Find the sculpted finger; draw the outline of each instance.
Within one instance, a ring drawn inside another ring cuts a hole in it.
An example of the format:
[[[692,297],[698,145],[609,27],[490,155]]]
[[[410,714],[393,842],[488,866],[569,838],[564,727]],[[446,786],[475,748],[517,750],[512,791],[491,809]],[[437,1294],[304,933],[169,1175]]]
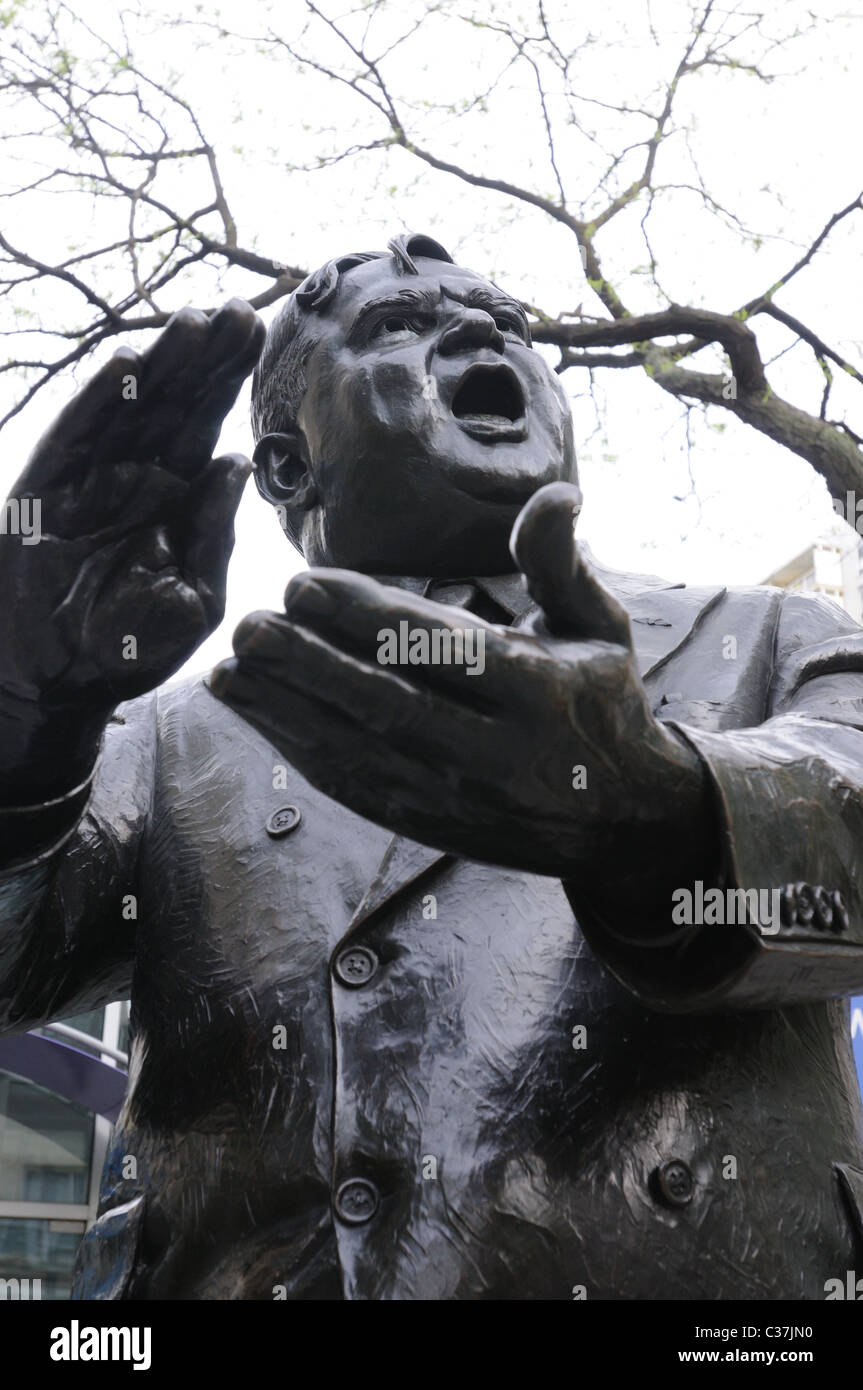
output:
[[[211,336],[198,368],[197,383],[178,426],[172,445],[172,454],[180,460],[209,456],[216,444],[222,423],[234,404],[245,380],[253,370],[261,352],[266,332],[264,324],[245,301],[232,300],[216,314],[210,324]]]
[[[317,788],[367,819],[443,851],[487,862],[499,862],[488,852],[491,845],[503,842],[491,830],[503,800],[497,788],[478,789],[476,774],[463,780],[456,760],[423,757],[415,747],[398,747],[388,734],[380,734],[356,718],[322,702],[318,697],[286,686],[261,668],[241,670],[236,658],[217,665],[208,682],[213,693],[255,727]],[[525,871],[548,872],[548,866],[538,861],[524,836],[516,844],[507,843],[506,862],[511,865],[523,854]],[[495,760],[487,758],[482,765],[492,768]]]
[[[244,619],[233,636],[233,649],[238,657],[238,677],[242,678],[243,666],[262,667],[289,687],[311,696],[382,734],[391,734],[393,738],[413,738],[425,721],[434,719],[436,712],[431,695],[380,666],[361,661],[275,613],[258,613]],[[436,743],[434,732],[426,736]]]
[[[61,482],[73,475],[85,464],[92,442],[111,428],[115,415],[122,404],[124,390],[128,393],[130,380],[136,382],[140,374],[140,356],[130,348],[121,346],[64,407],[34,448],[16,491],[26,487],[29,491],[50,483]]]
[[[219,664],[207,680],[213,693],[250,723],[317,788],[367,819],[446,851],[487,858],[487,817],[474,812],[455,765],[445,760],[424,758],[412,747],[395,746],[389,734],[379,734],[357,718],[322,702],[316,695],[288,687],[261,668],[241,670],[237,658]]]
[[[199,490],[190,495],[190,504],[186,509],[188,529],[185,545],[185,572],[197,591],[209,621],[215,627],[224,614],[227,571],[233,547],[235,514],[251,470],[250,460],[239,454],[230,454],[215,460],[208,466]]]
[[[164,392],[173,394],[180,390],[190,375],[196,375],[201,371],[210,333],[210,322],[205,313],[190,307],[185,307],[173,314],[165,327],[141,357],[142,374],[139,399]]]
[[[248,302],[234,297],[214,313],[209,320],[209,336],[204,359],[205,368],[220,376],[243,379],[253,368],[260,354],[266,330],[263,322]]]
[[[523,509],[514,527],[510,543],[513,556],[526,578],[529,592],[542,609],[546,627],[555,636],[609,641],[631,648],[632,642],[628,615],[616,599],[606,591],[591,570],[575,539],[575,524],[580,510],[582,497],[580,490],[567,483],[555,483],[540,489]]]
[[[196,404],[205,386],[201,366],[201,356],[207,340],[209,322],[199,310],[184,308],[174,315],[152,344],[141,354],[137,370],[128,371],[105,432],[90,441],[90,458],[94,466],[109,466],[120,461],[157,462],[187,481],[198,471],[202,460],[209,461],[218,435],[221,414],[208,431],[200,431],[199,449],[177,448],[177,442],[191,419],[196,420]]]
[[[501,684],[516,676],[513,666],[513,647],[525,639],[491,625],[460,608],[438,604],[404,590],[383,584],[348,571],[320,569],[304,573],[292,580],[285,594],[286,615],[294,622],[368,661],[374,661],[386,668],[397,668],[405,680],[445,691],[457,698],[482,708],[487,701],[504,694]]]
[[[241,683],[247,670],[252,681],[257,670],[361,723],[363,727],[391,739],[394,746],[411,747],[419,756],[452,759],[468,738],[475,739],[482,717],[430,690],[406,680],[390,668],[362,660],[276,614],[257,613],[243,620],[233,638],[237,661],[233,681]]]
[[[174,315],[152,346],[143,354],[134,412],[136,423],[135,457],[157,457],[181,477],[190,480],[210,461],[224,419],[232,407],[242,384],[259,357],[265,331],[263,325],[246,301],[230,301],[212,317],[196,309],[186,308]]]

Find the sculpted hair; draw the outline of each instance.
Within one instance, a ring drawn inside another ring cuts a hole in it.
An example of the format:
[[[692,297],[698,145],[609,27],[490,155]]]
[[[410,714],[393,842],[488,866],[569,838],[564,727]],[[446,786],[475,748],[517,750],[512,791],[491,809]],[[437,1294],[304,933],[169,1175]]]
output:
[[[401,234],[388,242],[388,251],[353,253],[331,260],[308,277],[291,294],[269,327],[263,351],[252,380],[251,411],[253,433],[256,443],[266,434],[284,432],[293,429],[305,389],[305,368],[316,341],[313,316],[325,313],[337,294],[341,275],[366,262],[391,255],[400,274],[418,274],[414,256],[454,263],[451,256],[440,244],[428,236],[417,234]]]

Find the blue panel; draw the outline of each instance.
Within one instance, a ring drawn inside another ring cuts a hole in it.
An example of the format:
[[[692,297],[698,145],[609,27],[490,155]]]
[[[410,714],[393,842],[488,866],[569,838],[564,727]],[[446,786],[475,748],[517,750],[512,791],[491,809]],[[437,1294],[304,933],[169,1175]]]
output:
[[[33,1034],[21,1034],[0,1039],[0,1069],[7,1070],[48,1089],[88,1110],[104,1116],[113,1122],[120,1110],[125,1093],[127,1076],[125,1072],[62,1042]]]

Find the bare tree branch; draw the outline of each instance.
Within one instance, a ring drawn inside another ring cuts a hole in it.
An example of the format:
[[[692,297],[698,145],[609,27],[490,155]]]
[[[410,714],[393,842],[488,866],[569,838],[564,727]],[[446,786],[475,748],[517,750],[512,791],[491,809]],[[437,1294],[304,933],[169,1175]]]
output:
[[[559,349],[558,373],[586,370],[592,388],[596,370],[639,370],[689,410],[693,402],[722,409],[812,463],[837,497],[853,486],[863,494],[863,444],[849,422],[827,418],[848,385],[863,386],[863,368],[841,342],[833,346],[793,309],[799,276],[820,266],[819,254],[833,231],[863,207],[863,193],[829,217],[811,242],[767,289],[736,308],[675,304],[662,286],[673,282],[656,232],[658,209],[672,207],[684,237],[690,205],[745,242],[777,241],[776,228],[751,229],[738,208],[724,204],[702,175],[694,133],[679,94],[705,84],[779,80],[776,62],[796,36],[772,27],[773,15],[707,0],[692,6],[692,25],[643,89],[616,96],[584,81],[592,45],[603,40],[582,27],[576,44],[547,0],[515,22],[509,10],[430,0],[406,17],[384,0],[336,12],[330,0],[305,0],[302,23],[276,10],[262,32],[227,35],[244,52],[303,69],[327,90],[348,93],[366,125],[342,139],[335,124],[322,132],[310,161],[285,168],[324,169],[355,159],[413,160],[425,176],[486,195],[489,212],[506,201],[547,218],[573,239],[564,281],[584,271],[589,312],[531,309],[534,341]],[[27,198],[89,199],[94,207],[124,210],[124,237],[114,223],[100,245],[36,255],[6,219],[0,233],[0,302],[15,315],[4,335],[22,348],[0,368],[4,378],[23,377],[25,390],[4,418],[18,414],[45,384],[117,335],[156,330],[183,301],[183,276],[206,273],[214,297],[223,274],[257,277],[249,299],[259,309],[274,304],[302,281],[305,270],[259,250],[241,222],[217,147],[199,111],[167,77],[139,61],[133,12],[119,14],[113,40],[90,26],[63,0],[37,0],[14,29],[0,30],[0,99],[9,106],[7,147],[19,150],[27,175],[12,189],[0,190],[5,215]],[[433,22],[489,39],[488,63],[473,89],[456,102],[433,88],[418,94],[404,81],[405,54]],[[513,91],[531,109],[537,157],[504,176],[453,131]],[[782,398],[769,383],[776,364],[798,344],[812,381],[812,412]],[[610,227],[628,228],[632,219],[646,251],[647,267],[622,264]],[[222,37],[222,18],[206,14],[192,20],[165,15],[165,26]],[[572,139],[590,152],[591,170],[577,190],[570,174]],[[728,373],[699,370],[689,360],[706,350],[726,355]],[[40,312],[48,288],[72,305],[57,322]],[[659,63],[669,49],[653,15],[647,16]],[[75,34],[86,34],[86,60],[70,52]],[[39,164],[26,157],[32,142],[39,142]]]

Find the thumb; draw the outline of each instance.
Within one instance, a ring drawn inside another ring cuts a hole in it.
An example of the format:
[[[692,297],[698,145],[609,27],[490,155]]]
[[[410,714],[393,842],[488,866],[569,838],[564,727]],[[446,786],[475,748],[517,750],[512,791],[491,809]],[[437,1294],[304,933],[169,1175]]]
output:
[[[546,626],[552,635],[563,638],[604,640],[631,648],[632,642],[628,615],[622,606],[602,585],[590,569],[575,540],[575,524],[582,505],[582,495],[578,487],[559,481],[541,488],[524,507],[516,521],[510,540],[510,549],[517,565],[525,576],[529,593],[542,610]]]

